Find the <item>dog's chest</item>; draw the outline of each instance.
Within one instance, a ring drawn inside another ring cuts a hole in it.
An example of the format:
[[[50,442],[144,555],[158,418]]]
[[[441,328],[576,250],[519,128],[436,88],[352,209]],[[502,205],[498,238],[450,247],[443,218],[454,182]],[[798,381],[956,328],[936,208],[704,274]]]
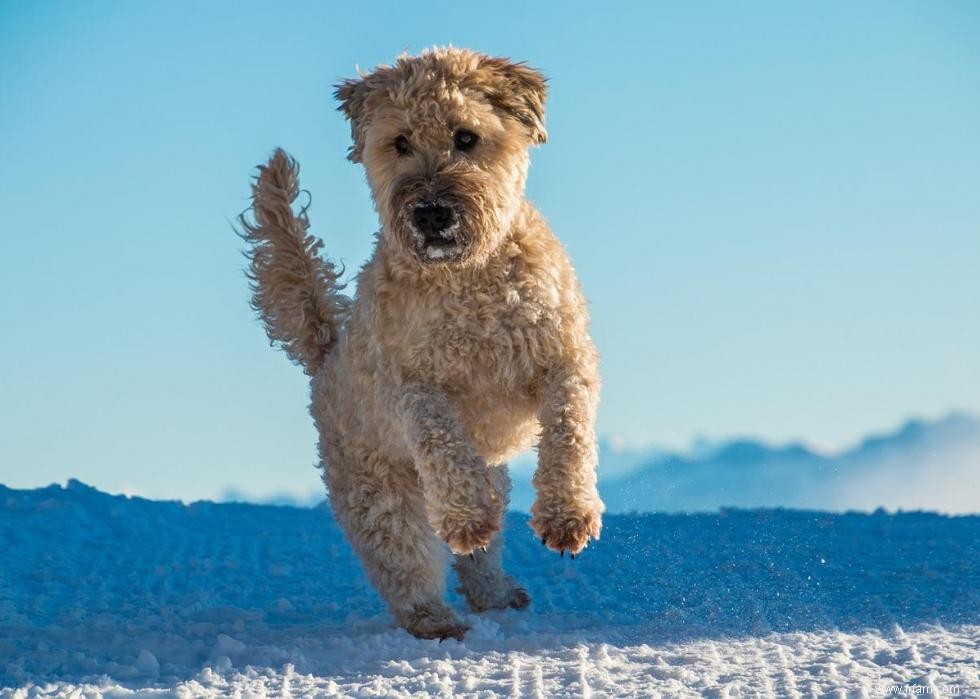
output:
[[[454,290],[450,293],[421,295],[402,299],[402,336],[398,343],[404,369],[455,394],[508,394],[516,398],[527,397],[534,392],[537,380],[554,353],[558,328],[557,314],[535,286],[524,283],[504,281]]]
[[[519,390],[531,383],[546,364],[554,329],[552,312],[536,300],[522,297],[517,289],[512,288],[500,297],[479,294],[447,304],[436,316],[428,334],[432,351],[430,369],[437,381],[449,384],[469,383],[480,385],[485,381],[508,390]]]

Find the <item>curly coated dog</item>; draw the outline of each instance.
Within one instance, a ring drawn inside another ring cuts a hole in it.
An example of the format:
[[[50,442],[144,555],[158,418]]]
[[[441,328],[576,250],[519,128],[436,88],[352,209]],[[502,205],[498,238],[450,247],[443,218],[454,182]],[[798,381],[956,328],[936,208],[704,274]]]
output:
[[[501,529],[510,487],[506,460],[537,442],[539,461],[533,482],[537,494],[529,524],[551,551],[577,553],[600,534],[603,505],[597,493],[594,425],[599,389],[597,354],[589,335],[586,305],[567,253],[524,193],[530,146],[544,142],[545,78],[524,64],[455,48],[439,47],[337,85],[336,95],[353,131],[349,160],[363,164],[380,220],[374,251],[357,278],[356,298],[344,296],[335,266],[319,256],[321,242],[308,234],[307,210],[291,208],[299,190],[297,163],[279,149],[260,170],[253,186],[253,218],[242,218],[255,306],[269,336],[311,377],[311,412],[319,433],[319,455],[332,509],[398,624],[420,638],[462,638],[467,627],[443,599],[450,554],[470,609],[525,608],[531,599],[501,567]]]

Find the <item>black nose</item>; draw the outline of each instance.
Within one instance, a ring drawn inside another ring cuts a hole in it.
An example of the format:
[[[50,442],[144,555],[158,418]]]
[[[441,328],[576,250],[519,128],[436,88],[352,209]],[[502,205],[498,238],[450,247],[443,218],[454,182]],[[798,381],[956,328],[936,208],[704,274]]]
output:
[[[437,204],[423,204],[415,207],[413,214],[415,223],[419,231],[424,234],[436,234],[442,232],[452,224],[454,216],[452,210],[448,207]]]

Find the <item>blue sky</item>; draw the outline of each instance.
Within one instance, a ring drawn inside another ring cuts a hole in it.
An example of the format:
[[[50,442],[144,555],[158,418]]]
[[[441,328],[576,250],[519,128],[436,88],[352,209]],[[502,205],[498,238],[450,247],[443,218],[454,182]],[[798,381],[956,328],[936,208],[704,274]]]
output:
[[[492,9],[473,3],[24,3],[0,0],[0,233],[5,264],[0,280],[0,482],[23,487],[76,477],[107,489],[131,489],[153,496],[209,497],[231,484],[247,492],[306,491],[316,486],[314,439],[302,373],[269,348],[248,307],[240,248],[229,223],[246,205],[250,170],[277,145],[299,158],[313,201],[311,217],[329,252],[354,271],[366,259],[376,222],[362,173],[344,159],[349,132],[331,99],[331,83],[407,51],[448,43],[527,60],[550,76],[549,143],[536,150],[528,191],[570,249],[590,301],[605,381],[599,431],[633,442],[683,448],[696,436],[756,435],[777,442],[798,439],[826,448],[840,447],[912,415],[937,416],[953,409],[980,411],[980,5],[968,2],[554,4],[497,2]]]

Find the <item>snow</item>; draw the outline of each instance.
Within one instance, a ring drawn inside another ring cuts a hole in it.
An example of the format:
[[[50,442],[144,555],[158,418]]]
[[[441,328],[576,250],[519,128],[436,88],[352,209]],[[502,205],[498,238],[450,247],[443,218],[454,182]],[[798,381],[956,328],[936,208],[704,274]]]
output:
[[[980,517],[918,513],[837,514],[779,510],[734,510],[688,515],[615,515],[607,517],[602,539],[574,561],[547,553],[534,538],[523,514],[509,514],[506,565],[535,599],[529,610],[470,615],[451,597],[473,626],[465,641],[420,641],[395,628],[326,509],[197,502],[190,505],[109,495],[72,480],[65,486],[0,492],[0,697],[57,696],[479,696],[483,697],[728,696],[877,696],[889,691],[940,691],[954,684],[962,697],[980,694]]]

